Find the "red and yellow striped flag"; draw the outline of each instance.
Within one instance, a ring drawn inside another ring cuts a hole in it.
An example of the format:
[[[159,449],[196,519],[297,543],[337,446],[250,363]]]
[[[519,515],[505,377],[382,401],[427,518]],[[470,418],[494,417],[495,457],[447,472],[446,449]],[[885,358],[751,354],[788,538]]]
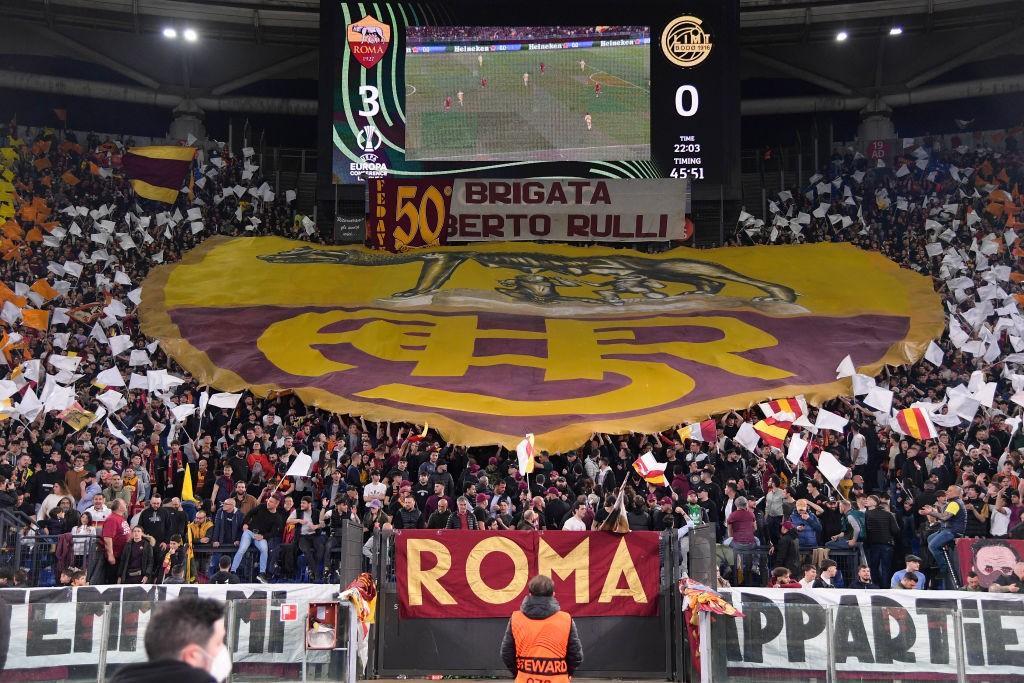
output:
[[[147,199],[173,204],[189,172],[197,149],[190,147],[164,146],[151,146],[130,148],[123,158],[123,169],[130,179],[136,194]]]
[[[794,397],[769,401],[759,404],[761,410],[765,417],[774,417],[781,413],[788,413],[792,414],[794,420],[802,415],[807,415],[807,409],[806,401],[802,395]]]
[[[774,448],[781,449],[785,439],[789,432],[792,423],[782,421],[772,417],[768,417],[752,425],[755,432],[770,446]]]
[[[896,422],[900,429],[905,435],[922,440],[932,439],[938,437],[938,433],[928,414],[925,411],[918,408],[909,408],[897,412],[896,417]]]

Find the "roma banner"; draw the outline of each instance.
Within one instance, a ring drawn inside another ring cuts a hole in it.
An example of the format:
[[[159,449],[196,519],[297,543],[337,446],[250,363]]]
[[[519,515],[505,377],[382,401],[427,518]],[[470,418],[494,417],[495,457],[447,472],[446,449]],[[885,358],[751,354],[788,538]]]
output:
[[[395,532],[397,588],[401,618],[449,618],[455,613],[461,618],[507,618],[524,600],[528,580],[539,573],[549,575],[555,583],[555,593],[562,608],[575,617],[606,616],[650,616],[658,614],[660,567],[658,532],[632,532],[621,536],[610,532],[528,531],[499,532],[400,530]]]
[[[849,380],[836,381],[834,369],[847,354],[864,374],[918,359],[943,328],[943,311],[927,277],[899,267],[881,255],[842,244],[696,250],[681,248],[654,255],[610,248],[508,243],[426,249],[395,255],[363,248],[325,247],[282,239],[214,237],[186,255],[181,262],[155,268],[142,286],[142,329],[201,382],[231,393],[249,389],[259,396],[290,389],[308,404],[373,420],[427,422],[453,444],[516,446],[526,433],[535,433],[537,449],[558,452],[573,448],[595,433],[655,432],[739,406],[803,394],[812,404],[850,391]]]
[[[369,188],[371,224],[369,240],[376,247],[392,251],[457,242],[496,241],[633,242],[684,240],[688,238],[685,212],[688,181],[679,179],[561,180],[518,179],[447,179],[405,180],[385,178],[372,181]]]

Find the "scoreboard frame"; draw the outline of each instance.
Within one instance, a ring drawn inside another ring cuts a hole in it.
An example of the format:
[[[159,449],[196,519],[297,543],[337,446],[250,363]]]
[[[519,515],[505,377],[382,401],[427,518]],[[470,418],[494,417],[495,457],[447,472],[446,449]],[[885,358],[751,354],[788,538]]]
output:
[[[474,0],[409,0],[366,3],[328,0],[321,4],[320,88],[318,189],[320,197],[348,200],[350,206],[363,197],[363,181],[384,175],[411,179],[435,177],[573,177],[646,178],[683,177],[691,181],[694,200],[735,198],[739,190],[739,0],[649,0],[643,3],[624,3],[619,0],[563,0],[531,4],[531,0],[503,3]],[[483,162],[410,161],[405,159],[405,28],[410,25],[467,26],[569,26],[582,24],[650,27],[650,161],[521,161],[499,164]],[[349,44],[350,29],[358,23],[360,33],[371,32],[372,46]],[[353,169],[362,177],[350,178]]]

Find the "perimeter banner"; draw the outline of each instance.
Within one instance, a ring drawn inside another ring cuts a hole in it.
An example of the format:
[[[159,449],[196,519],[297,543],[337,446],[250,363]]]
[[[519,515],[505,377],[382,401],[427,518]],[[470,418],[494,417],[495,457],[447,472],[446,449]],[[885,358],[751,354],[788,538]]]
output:
[[[374,247],[394,251],[459,242],[493,241],[636,242],[680,240],[687,239],[685,217],[687,181],[675,178],[618,180],[460,179],[404,180],[383,178],[372,181],[369,186],[371,225],[368,237]]]
[[[1021,636],[1024,632],[1024,600],[1019,595],[1004,593],[991,594],[957,591],[807,589],[803,590],[735,588],[722,591],[724,597],[745,614],[742,619],[718,619],[713,626],[714,648],[724,649],[729,674],[766,680],[775,672],[788,674],[799,669],[807,679],[826,679],[829,650],[834,660],[837,680],[860,678],[875,680],[957,680],[959,651],[963,653],[967,681],[1019,680],[1024,666]]]
[[[804,394],[812,404],[851,391],[850,380],[835,381],[835,368],[847,354],[864,374],[916,360],[943,330],[943,310],[929,278],[899,267],[880,254],[841,244],[695,250],[681,248],[655,255],[601,247],[507,243],[425,249],[395,255],[363,248],[325,247],[277,238],[213,238],[186,255],[181,262],[155,268],[142,286],[141,327],[200,382],[224,391],[252,390],[258,396],[292,389],[306,404],[376,420],[428,423],[454,444],[515,446],[526,432],[536,434],[537,449],[558,452],[576,447],[595,433],[653,432],[767,399]]]
[[[956,541],[956,551],[962,579],[971,571],[977,573],[981,585],[987,588],[1001,577],[1011,575],[1016,563],[1024,561],[1024,540],[1000,538],[961,538]]]
[[[280,584],[271,587],[261,584],[207,585],[193,585],[62,587],[0,590],[0,611],[10,611],[10,641],[6,644],[6,666],[0,680],[61,680],[67,677],[67,671],[49,668],[98,665],[101,651],[105,651],[107,664],[124,664],[146,661],[143,638],[154,607],[161,601],[184,597],[200,597],[232,602],[234,621],[228,628],[232,636],[229,645],[236,668],[241,664],[300,664],[303,659],[305,628],[303,620],[287,622],[282,618],[281,605],[295,603],[304,615],[309,602],[330,602],[336,598],[338,585]],[[102,623],[105,603],[110,605],[110,626],[106,643],[102,636]]]
[[[658,532],[636,532],[620,535],[609,532],[527,531],[490,532],[409,530],[396,532],[396,578],[401,618],[449,618],[455,613],[461,618],[507,618],[524,600],[528,580],[539,573],[550,576],[555,581],[555,593],[562,609],[577,617],[606,616],[652,616],[658,613],[660,562]]]

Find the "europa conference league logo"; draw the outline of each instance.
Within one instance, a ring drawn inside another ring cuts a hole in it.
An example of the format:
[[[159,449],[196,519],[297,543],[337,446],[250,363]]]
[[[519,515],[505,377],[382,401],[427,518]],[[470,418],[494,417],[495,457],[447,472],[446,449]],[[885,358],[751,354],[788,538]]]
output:
[[[347,31],[347,38],[350,49],[355,57],[364,68],[370,69],[381,60],[386,52],[390,42],[391,34],[391,27],[369,16],[365,16],[360,20],[348,26]]]
[[[670,61],[679,66],[689,68],[696,66],[708,57],[712,49],[711,37],[702,27],[702,20],[693,16],[681,16],[670,22],[665,28],[662,34],[661,41],[663,52]]]

